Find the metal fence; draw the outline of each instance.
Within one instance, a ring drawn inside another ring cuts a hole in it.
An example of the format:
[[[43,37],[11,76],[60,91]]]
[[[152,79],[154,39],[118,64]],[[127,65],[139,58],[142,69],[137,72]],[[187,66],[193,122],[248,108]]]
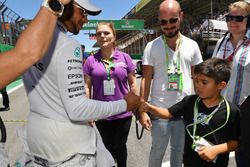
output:
[[[5,6],[4,2],[0,2],[0,43],[3,44],[8,44],[14,46],[20,34],[24,29],[26,25],[23,23],[24,19],[12,10],[6,6]]]
[[[217,32],[212,30],[210,31],[202,31],[201,36],[202,34],[202,39],[205,40],[212,40],[217,41],[224,36],[226,32],[225,31]]]

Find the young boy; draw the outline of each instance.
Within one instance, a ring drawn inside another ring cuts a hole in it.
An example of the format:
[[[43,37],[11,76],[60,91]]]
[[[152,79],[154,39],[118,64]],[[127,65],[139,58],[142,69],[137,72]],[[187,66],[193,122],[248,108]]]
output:
[[[162,118],[169,119],[173,117],[178,117],[183,116],[186,127],[187,134],[186,132],[184,155],[183,160],[185,167],[226,167],[228,164],[229,156],[229,152],[238,149],[239,138],[240,120],[239,109],[235,106],[227,101],[225,98],[220,95],[221,90],[225,88],[230,77],[230,66],[226,59],[224,60],[216,58],[211,58],[195,66],[194,71],[194,78],[196,91],[198,95],[187,96],[181,101],[168,109],[157,107],[145,102],[141,105],[140,110],[142,112],[149,112]]]

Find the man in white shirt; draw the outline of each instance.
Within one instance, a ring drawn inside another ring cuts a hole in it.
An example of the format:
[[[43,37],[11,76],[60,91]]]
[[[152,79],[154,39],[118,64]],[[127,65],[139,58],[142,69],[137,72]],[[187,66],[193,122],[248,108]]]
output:
[[[201,54],[197,43],[181,34],[179,30],[183,17],[183,13],[178,2],[174,0],[166,0],[161,3],[159,10],[159,19],[160,25],[163,35],[148,43],[144,51],[143,62],[143,74],[141,82],[141,96],[144,100],[148,100],[151,83],[152,80],[151,97],[151,103],[159,107],[168,108],[180,101],[187,95],[194,93],[193,89],[192,74],[192,67],[202,61]],[[147,114],[141,114],[140,123],[148,130],[152,125],[152,143],[149,160],[149,167],[161,167],[163,157],[169,141],[170,139],[171,147],[171,153],[170,162],[172,167],[181,167],[183,154],[185,132],[182,118],[177,119],[165,120],[157,118],[152,118],[152,124]]]

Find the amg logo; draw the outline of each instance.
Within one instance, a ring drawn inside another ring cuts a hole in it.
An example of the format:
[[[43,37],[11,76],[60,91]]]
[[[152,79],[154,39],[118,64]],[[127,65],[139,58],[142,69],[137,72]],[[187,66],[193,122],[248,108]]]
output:
[[[77,86],[79,87],[69,88],[68,90],[69,94],[71,92],[81,91],[79,90],[84,90],[84,86]]]

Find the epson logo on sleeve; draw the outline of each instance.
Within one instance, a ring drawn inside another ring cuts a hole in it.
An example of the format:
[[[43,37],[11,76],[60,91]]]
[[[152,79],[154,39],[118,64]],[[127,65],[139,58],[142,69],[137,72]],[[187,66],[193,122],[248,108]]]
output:
[[[82,78],[82,74],[68,74],[68,79],[78,78]]]

